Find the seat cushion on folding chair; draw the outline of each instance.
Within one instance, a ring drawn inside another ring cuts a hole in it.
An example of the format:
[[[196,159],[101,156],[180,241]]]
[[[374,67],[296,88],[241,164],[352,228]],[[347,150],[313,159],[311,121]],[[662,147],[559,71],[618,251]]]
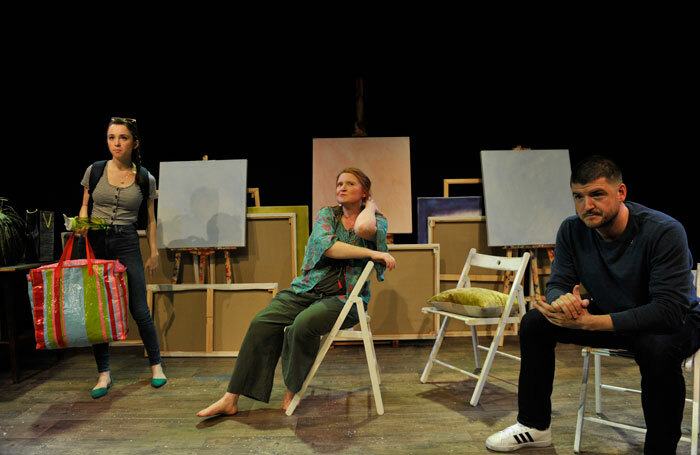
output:
[[[469,287],[471,288],[459,288],[446,290],[431,298],[427,301],[440,310],[455,313],[472,317],[480,317],[485,318],[498,317],[502,314],[503,308],[506,305],[509,295],[497,291],[486,289]],[[517,299],[515,299],[511,314],[517,313]]]

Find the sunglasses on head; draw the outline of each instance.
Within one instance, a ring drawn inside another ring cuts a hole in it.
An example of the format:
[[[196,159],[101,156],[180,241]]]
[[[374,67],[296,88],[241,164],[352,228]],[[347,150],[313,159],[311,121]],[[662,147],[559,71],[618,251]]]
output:
[[[137,122],[136,119],[131,118],[117,117],[112,117],[110,121],[112,123],[116,122],[133,124],[135,126]]]

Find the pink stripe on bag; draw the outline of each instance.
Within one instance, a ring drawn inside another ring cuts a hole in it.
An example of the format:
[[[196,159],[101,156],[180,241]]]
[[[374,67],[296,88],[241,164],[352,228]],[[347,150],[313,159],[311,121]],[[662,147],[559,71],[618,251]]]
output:
[[[118,339],[123,339],[125,335],[125,331],[124,329],[125,325],[124,320],[126,316],[123,304],[123,290],[121,287],[121,279],[117,275],[117,262],[114,267],[114,272],[110,275],[113,280],[109,280],[113,286],[113,291],[116,296],[115,301],[116,318],[118,325]],[[119,274],[123,277],[123,273]]]
[[[52,313],[54,339],[58,348],[62,348],[65,347],[64,342],[64,337],[61,332],[64,328],[61,321],[63,301],[62,295],[61,276],[62,268],[57,268],[53,270],[52,279],[52,285],[53,289],[52,302]]]
[[[128,291],[124,276],[125,276],[125,272],[121,272],[118,277],[114,276],[117,280],[118,294],[119,300],[118,302],[121,316],[120,321],[119,327],[120,335],[120,340],[125,339],[127,334],[127,316],[125,308],[128,306]]]
[[[112,301],[113,320],[114,328],[114,340],[118,340],[120,335],[120,328],[122,315],[120,298],[119,294],[119,290],[115,283],[115,267],[113,263],[111,267],[111,272],[109,275],[109,284],[112,295]]]
[[[110,324],[111,324],[111,329],[112,339],[115,340],[117,339],[117,335],[116,331],[114,314],[113,301],[113,291],[111,287],[110,279],[110,275],[109,271],[112,267],[109,266],[112,264],[107,264],[105,268],[106,270],[104,274],[104,281],[107,293],[107,300],[111,303],[108,307]]]
[[[104,318],[103,300],[102,295],[102,290],[100,284],[100,279],[101,274],[99,265],[95,264],[94,267],[97,269],[95,274],[94,274],[96,282],[96,287],[99,305],[100,321],[102,332],[103,339],[107,341],[107,333]]]

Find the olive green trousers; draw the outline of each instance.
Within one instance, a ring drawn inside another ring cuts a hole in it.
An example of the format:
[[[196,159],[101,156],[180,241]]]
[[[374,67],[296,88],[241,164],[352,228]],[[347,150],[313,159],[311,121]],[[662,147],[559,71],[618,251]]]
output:
[[[281,354],[282,372],[287,389],[294,393],[299,391],[314,362],[320,346],[320,336],[330,332],[345,303],[336,296],[327,296],[310,292],[297,294],[290,288],[278,293],[268,306],[259,312],[252,321],[244,339],[227,389],[230,393],[241,394],[259,401],[269,402],[276,366]],[[352,307],[341,328],[350,328],[359,322],[356,308]]]

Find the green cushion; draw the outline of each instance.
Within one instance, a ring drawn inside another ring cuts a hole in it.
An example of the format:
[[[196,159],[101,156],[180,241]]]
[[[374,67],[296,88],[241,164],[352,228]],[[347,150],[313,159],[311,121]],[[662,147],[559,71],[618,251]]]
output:
[[[508,299],[508,295],[497,291],[479,288],[458,288],[444,291],[434,297],[430,298],[428,302],[446,302],[483,308],[498,307],[504,307]],[[513,303],[518,303],[517,300]]]
[[[437,309],[448,312],[455,313],[467,316],[481,318],[488,318],[499,317],[502,313],[508,299],[508,295],[497,291],[479,288],[459,288],[444,291],[437,295],[431,298],[428,302],[433,304]],[[511,316],[518,314],[517,298],[511,311]]]

